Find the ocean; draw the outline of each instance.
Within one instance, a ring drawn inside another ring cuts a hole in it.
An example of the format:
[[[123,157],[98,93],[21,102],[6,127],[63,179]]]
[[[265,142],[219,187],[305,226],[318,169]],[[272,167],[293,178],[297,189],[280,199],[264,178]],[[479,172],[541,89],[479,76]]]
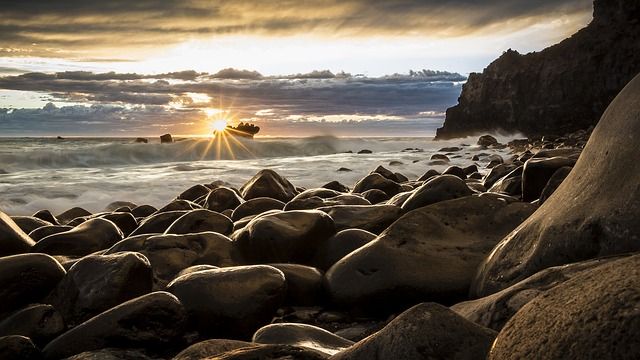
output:
[[[193,184],[223,181],[232,186],[239,187],[261,169],[271,168],[289,179],[294,185],[304,187],[317,187],[335,179],[350,187],[377,166],[382,165],[411,179],[416,179],[429,169],[443,170],[449,165],[429,165],[430,157],[444,147],[458,146],[464,148],[450,155],[450,165],[470,165],[471,157],[480,150],[475,144],[477,137],[438,142],[429,137],[386,137],[364,138],[312,137],[308,138],[270,138],[213,140],[205,138],[189,138],[170,144],[162,144],[152,138],[149,143],[135,143],[133,138],[0,138],[0,210],[12,215],[29,215],[45,208],[57,214],[77,205],[93,212],[101,211],[112,201],[127,201],[161,207]],[[509,149],[500,150],[490,149],[481,152],[508,156]],[[357,154],[363,149],[370,150],[370,154]],[[501,142],[509,141],[508,137],[498,137]],[[338,171],[342,167],[352,171]],[[478,167],[485,168],[481,160]]]

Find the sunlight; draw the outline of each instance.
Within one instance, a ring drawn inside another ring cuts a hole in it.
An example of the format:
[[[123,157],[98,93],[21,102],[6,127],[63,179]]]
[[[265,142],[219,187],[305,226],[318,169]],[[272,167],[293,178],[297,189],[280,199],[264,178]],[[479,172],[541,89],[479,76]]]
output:
[[[216,132],[221,132],[225,131],[226,128],[228,123],[226,119],[216,119],[218,120],[214,120],[211,124],[211,129]]]

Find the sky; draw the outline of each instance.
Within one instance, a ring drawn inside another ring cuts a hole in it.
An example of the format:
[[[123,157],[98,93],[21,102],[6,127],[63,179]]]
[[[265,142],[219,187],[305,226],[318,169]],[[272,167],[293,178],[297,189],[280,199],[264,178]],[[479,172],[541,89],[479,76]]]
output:
[[[308,0],[244,0],[222,1],[181,0],[94,1],[0,0],[0,136],[152,136],[167,132],[185,135],[205,135],[211,133],[211,125],[222,119],[232,124],[249,121],[261,126],[260,135],[281,136],[338,135],[345,136],[430,135],[443,123],[445,109],[456,103],[467,74],[480,71],[509,47],[523,53],[540,50],[571,35],[591,21],[592,3],[588,0],[482,0]]]

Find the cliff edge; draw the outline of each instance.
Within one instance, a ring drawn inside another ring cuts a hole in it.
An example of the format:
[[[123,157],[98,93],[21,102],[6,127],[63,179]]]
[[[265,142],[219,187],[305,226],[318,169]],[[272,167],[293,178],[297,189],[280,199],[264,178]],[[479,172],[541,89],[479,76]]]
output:
[[[443,127],[437,130],[437,140],[465,136],[488,131],[522,132],[527,135],[563,134],[595,125],[611,101],[632,78],[640,72],[640,0],[595,0],[592,23],[569,38],[541,51],[522,55],[510,49],[489,65],[481,74],[472,73],[463,87],[457,105],[448,109]]]

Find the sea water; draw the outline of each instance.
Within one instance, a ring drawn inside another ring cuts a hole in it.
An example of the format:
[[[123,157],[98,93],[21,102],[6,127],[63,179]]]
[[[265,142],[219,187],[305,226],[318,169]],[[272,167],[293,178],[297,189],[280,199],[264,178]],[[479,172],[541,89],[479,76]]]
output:
[[[157,141],[136,144],[133,138],[0,138],[0,210],[12,215],[28,215],[42,209],[50,209],[55,215],[76,205],[93,212],[100,211],[111,202],[120,200],[160,207],[169,202],[184,190],[197,183],[209,183],[220,180],[232,186],[239,187],[261,169],[270,168],[289,179],[294,185],[302,187],[318,187],[332,180],[336,180],[350,187],[377,166],[382,165],[411,179],[416,179],[429,169],[443,170],[449,165],[430,165],[430,157],[444,147],[458,146],[463,149],[449,155],[452,165],[466,166],[472,163],[471,158],[475,153],[498,154],[508,158],[508,150],[484,150],[475,145],[476,138],[436,141],[427,137],[392,138],[388,137],[366,138],[313,137],[309,138],[267,138],[245,139],[227,137],[223,139],[196,138],[186,139],[169,144],[161,144]],[[373,152],[369,154],[357,154],[364,149]],[[512,137],[498,137],[502,143]],[[478,167],[483,169],[485,165],[481,160]],[[341,167],[352,171],[338,171]]]

